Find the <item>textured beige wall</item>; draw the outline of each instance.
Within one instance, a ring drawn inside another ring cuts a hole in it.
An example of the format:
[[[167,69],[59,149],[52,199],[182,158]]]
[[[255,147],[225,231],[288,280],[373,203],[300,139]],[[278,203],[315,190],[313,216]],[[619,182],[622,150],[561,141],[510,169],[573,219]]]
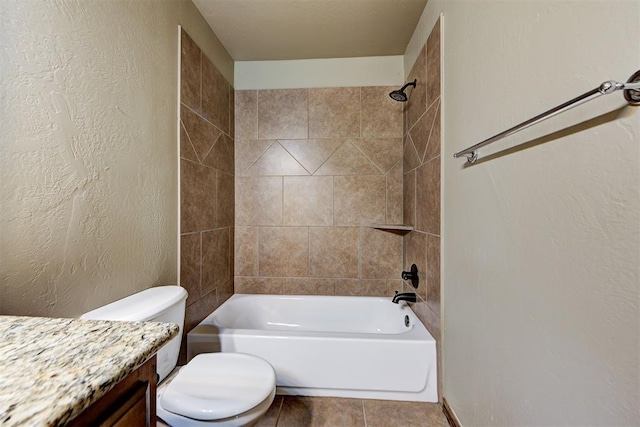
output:
[[[402,105],[387,96],[394,87],[325,88],[236,91],[236,192],[235,293],[250,293],[345,295],[390,295],[401,286],[400,273],[402,266],[402,235],[366,227],[373,223],[400,223],[402,219]]]
[[[2,132],[0,164],[1,193],[0,228],[0,313],[60,316],[73,316],[153,285],[177,282],[177,182],[177,138],[178,24],[183,24],[228,78],[233,79],[232,63],[190,1],[4,1],[0,2],[2,67],[0,116]]]
[[[464,425],[603,425],[635,426],[640,418],[640,300],[640,108],[626,107],[620,92],[596,100],[483,150],[486,156],[530,140],[535,146],[464,168],[464,160],[452,158],[453,153],[595,87],[606,79],[625,80],[640,67],[640,1],[585,1],[430,1],[407,52],[405,71],[410,69],[439,13],[444,12],[443,156],[442,294],[444,361],[444,394]]]

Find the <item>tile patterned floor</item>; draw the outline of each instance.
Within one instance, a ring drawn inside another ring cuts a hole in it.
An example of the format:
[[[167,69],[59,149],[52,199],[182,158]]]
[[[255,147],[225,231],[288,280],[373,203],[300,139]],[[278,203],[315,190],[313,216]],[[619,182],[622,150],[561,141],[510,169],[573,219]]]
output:
[[[440,404],[414,402],[315,397],[285,396],[277,396],[266,414],[259,421],[256,427],[450,427]],[[169,427],[159,419],[156,427]]]
[[[440,404],[413,402],[312,397],[288,396],[277,396],[269,410],[256,426],[261,427],[395,427],[450,427]]]

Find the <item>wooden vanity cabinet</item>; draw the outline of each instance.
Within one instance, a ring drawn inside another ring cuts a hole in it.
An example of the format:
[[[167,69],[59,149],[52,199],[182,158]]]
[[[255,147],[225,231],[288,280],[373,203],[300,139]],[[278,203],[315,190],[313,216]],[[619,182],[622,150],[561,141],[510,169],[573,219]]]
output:
[[[137,369],[122,380],[111,390],[91,405],[75,418],[69,421],[68,426],[85,426],[156,427],[156,383],[157,379],[156,368],[156,356],[154,356]]]

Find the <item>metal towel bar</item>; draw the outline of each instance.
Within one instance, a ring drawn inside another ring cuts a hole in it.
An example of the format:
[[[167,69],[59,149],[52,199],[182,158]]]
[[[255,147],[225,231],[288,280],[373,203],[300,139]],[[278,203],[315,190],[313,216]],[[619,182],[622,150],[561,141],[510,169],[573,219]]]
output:
[[[625,99],[632,105],[640,105],[640,70],[631,76],[626,83],[620,83],[612,80],[603,82],[600,86],[575,98],[511,128],[470,147],[454,154],[454,158],[466,156],[468,163],[475,163],[479,155],[477,150],[496,141],[509,136],[547,119],[592,100],[602,95],[610,94],[619,90],[623,90]]]

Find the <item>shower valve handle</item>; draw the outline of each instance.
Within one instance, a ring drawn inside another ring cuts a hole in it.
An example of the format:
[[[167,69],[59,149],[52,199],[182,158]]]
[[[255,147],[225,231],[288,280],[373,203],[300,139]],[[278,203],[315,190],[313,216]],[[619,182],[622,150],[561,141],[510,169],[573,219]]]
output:
[[[412,286],[417,289],[419,285],[418,269],[416,265],[417,264],[412,264],[410,270],[411,271],[404,271],[401,273],[401,277],[403,280],[407,280],[411,282]]]

